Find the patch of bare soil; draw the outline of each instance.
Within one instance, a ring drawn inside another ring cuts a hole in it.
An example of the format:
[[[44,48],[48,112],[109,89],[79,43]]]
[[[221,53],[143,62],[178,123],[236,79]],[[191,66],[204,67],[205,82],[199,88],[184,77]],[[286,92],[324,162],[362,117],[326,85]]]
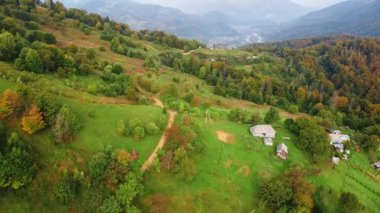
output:
[[[241,166],[237,172],[237,174],[240,174],[246,176],[244,177],[248,177],[250,175],[251,171],[250,167],[247,165],[243,165],[242,168]]]
[[[236,140],[235,142],[235,136],[229,133],[222,131],[217,131],[217,135],[218,139],[219,140],[224,143],[229,144],[235,144]]]

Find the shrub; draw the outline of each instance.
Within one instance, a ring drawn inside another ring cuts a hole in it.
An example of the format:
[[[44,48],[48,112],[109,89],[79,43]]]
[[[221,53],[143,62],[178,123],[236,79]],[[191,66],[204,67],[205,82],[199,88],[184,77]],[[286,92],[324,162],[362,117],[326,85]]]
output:
[[[118,134],[122,136],[124,136],[126,133],[126,129],[125,124],[123,120],[119,120],[117,124],[117,125],[116,129]]]
[[[279,120],[280,118],[279,112],[274,108],[272,106],[269,111],[266,114],[264,119],[265,123],[270,124]]]
[[[112,68],[112,73],[116,74],[120,74],[124,72],[124,68],[119,64],[114,64]]]
[[[91,94],[96,94],[98,89],[97,90],[97,85],[94,83],[93,83],[87,86],[87,92]]]
[[[138,126],[134,128],[132,134],[134,138],[138,140],[142,140],[145,136],[145,131],[143,127],[139,126]]]
[[[358,212],[363,208],[363,207],[356,195],[348,192],[342,192],[339,199],[339,205],[341,212],[345,213]]]
[[[138,102],[140,105],[148,105],[149,103],[148,98],[145,96],[140,96]]]
[[[79,195],[83,186],[82,187],[83,180],[84,178],[83,173],[77,173],[65,172],[64,176],[57,184],[54,191],[56,197],[62,202],[66,204],[70,201],[72,200]]]
[[[115,196],[111,196],[103,201],[102,205],[97,209],[97,213],[117,213],[122,212],[122,208]]]
[[[57,115],[54,127],[53,126],[53,131],[55,135],[58,142],[66,142],[72,140],[72,139],[79,130],[80,128],[80,124],[78,119],[71,109],[66,106],[65,106],[63,107],[62,107]]]
[[[159,131],[159,129],[155,123],[149,123],[146,127],[146,131],[148,135],[157,135]]]
[[[94,180],[100,180],[104,177],[107,170],[112,160],[111,151],[106,149],[106,150],[98,152],[95,156],[92,157],[89,163],[89,167],[90,175]]]

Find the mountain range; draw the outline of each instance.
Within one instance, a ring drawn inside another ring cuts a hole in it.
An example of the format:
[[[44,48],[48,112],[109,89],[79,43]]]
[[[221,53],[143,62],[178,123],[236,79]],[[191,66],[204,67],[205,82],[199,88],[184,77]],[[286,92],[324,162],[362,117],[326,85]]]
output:
[[[194,38],[207,43],[217,43],[242,44],[255,42],[264,40],[261,36],[263,29],[266,31],[271,29],[278,24],[288,21],[305,14],[306,9],[288,0],[284,0],[280,2],[276,0],[246,0],[240,1],[238,5],[235,1],[226,0],[216,1],[212,0],[208,1],[189,1],[188,5],[193,4],[192,9],[198,13],[186,13],[180,10],[153,4],[144,4],[129,0],[86,0],[78,2],[74,1],[66,0],[62,1],[69,6],[81,8],[93,12],[109,17],[117,21],[126,23],[132,28],[138,30],[142,29],[161,30],[186,38]]]
[[[340,34],[347,34],[359,36],[373,36],[377,37],[380,36],[380,0],[351,0],[349,1],[345,1],[324,9],[310,13],[282,26],[280,30],[266,37],[274,41],[310,37],[326,36]]]
[[[70,6],[82,8],[111,18],[117,21],[126,23],[133,29],[139,30],[143,29],[162,30],[184,38],[196,39],[209,44],[219,44],[237,46],[266,41],[278,41],[311,37],[327,36],[339,34],[345,34],[361,36],[380,36],[380,0],[350,0],[316,11],[311,11],[289,0],[241,0],[237,2],[230,0],[195,0],[181,3],[183,8],[190,8],[185,12],[181,10],[154,4],[145,4],[132,0],[85,0],[81,1],[71,0],[63,0]]]

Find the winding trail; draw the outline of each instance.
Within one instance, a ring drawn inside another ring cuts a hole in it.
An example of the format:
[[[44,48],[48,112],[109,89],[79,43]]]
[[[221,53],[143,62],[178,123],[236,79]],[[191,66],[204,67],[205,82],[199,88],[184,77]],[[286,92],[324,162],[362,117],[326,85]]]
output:
[[[169,120],[165,130],[159,142],[154,150],[147,160],[144,163],[140,170],[143,173],[149,169],[151,167],[158,155],[158,151],[163,148],[167,140],[167,134],[168,130],[172,127],[175,119],[176,112],[171,110],[170,112],[169,110]]]
[[[167,140],[167,134],[170,129],[173,126],[177,112],[173,110],[169,110],[169,116],[167,125],[164,131],[162,136],[159,141],[155,149],[144,163],[140,169],[140,172],[143,173],[145,172],[151,167],[158,155],[158,151],[163,148]],[[155,105],[161,108],[162,109],[164,109],[164,105],[160,99],[151,95],[141,88],[142,87],[137,86],[138,90],[143,93],[150,96],[153,100]]]

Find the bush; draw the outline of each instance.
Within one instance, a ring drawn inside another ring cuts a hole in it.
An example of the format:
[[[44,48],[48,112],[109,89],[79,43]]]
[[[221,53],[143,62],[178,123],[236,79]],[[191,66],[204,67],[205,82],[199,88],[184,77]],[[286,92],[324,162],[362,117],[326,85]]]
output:
[[[64,142],[71,141],[80,128],[80,124],[78,119],[75,114],[71,111],[71,109],[65,106],[60,109],[60,110],[56,118],[55,124],[53,128],[53,131],[55,135],[58,142]]]
[[[117,199],[113,196],[104,200],[101,206],[97,209],[97,213],[118,213],[122,212],[122,208]]]
[[[84,177],[83,173],[78,173],[65,172],[64,176],[57,184],[54,191],[56,197],[62,202],[66,204],[68,203],[80,194],[81,191],[83,186]]]
[[[112,68],[112,73],[116,74],[120,74],[124,72],[124,68],[119,64],[114,64]]]
[[[142,127],[140,126],[138,126],[134,128],[132,134],[133,137],[137,140],[142,140],[145,136],[145,129]]]
[[[122,136],[126,135],[126,129],[125,124],[123,120],[119,120],[117,124],[117,125],[116,129],[118,134]]]
[[[264,119],[265,123],[270,124],[279,120],[280,118],[279,112],[274,108],[272,106],[269,111],[266,114]]]
[[[148,105],[149,103],[149,101],[147,97],[145,96],[140,96],[138,102],[140,105]]]
[[[342,192],[339,199],[339,205],[341,212],[346,213],[352,213],[359,212],[363,207],[356,195],[348,192]]]
[[[102,179],[105,175],[108,168],[112,160],[111,151],[107,150],[106,150],[98,152],[95,156],[93,156],[89,163],[89,167],[90,175],[93,179],[97,181]]]
[[[98,89],[97,90],[97,85],[94,83],[93,83],[87,86],[87,92],[91,94],[96,94]]]
[[[155,123],[149,123],[146,127],[146,131],[148,135],[157,135],[159,131],[159,129]]]

